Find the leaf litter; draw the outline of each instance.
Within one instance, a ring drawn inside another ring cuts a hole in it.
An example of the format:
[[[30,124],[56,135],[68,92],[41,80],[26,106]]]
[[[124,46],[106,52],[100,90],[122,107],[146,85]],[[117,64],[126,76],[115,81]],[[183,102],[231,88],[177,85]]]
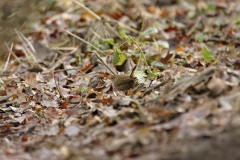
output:
[[[162,0],[150,1],[105,1],[103,5],[101,0],[76,2],[70,3],[66,0],[62,0],[56,4],[60,9],[53,8],[37,23],[31,26],[35,31],[23,35],[18,31],[21,41],[14,44],[12,51],[18,58],[10,55],[10,60],[5,62],[6,70],[1,67],[0,88],[0,159],[72,159],[90,159],[126,159],[130,160],[141,159],[239,159],[239,115],[240,100],[239,87],[240,80],[239,63],[239,21],[237,17],[240,5],[239,1],[192,1],[188,0],[178,1],[166,1]],[[136,64],[137,68],[134,74],[140,84],[127,91],[116,91],[109,77],[119,74],[132,75],[131,70]]]

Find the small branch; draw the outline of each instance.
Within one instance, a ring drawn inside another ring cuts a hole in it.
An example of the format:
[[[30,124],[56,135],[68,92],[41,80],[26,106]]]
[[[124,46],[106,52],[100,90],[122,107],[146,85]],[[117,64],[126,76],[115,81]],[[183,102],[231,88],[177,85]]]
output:
[[[66,13],[70,13],[77,9],[79,9],[79,6],[75,6],[71,8],[70,8],[63,12],[59,14],[57,14],[48,19],[47,21],[51,22],[58,19],[59,18],[64,14]]]
[[[61,98],[62,97],[66,102],[67,100],[62,93],[59,86],[60,81],[59,83],[59,76],[56,82],[55,76],[54,75],[54,79],[57,90]],[[58,80],[58,84],[57,82]]]
[[[129,37],[128,37],[138,48],[140,51],[140,52],[142,55],[144,59],[144,62],[147,68],[149,69],[149,67],[147,63],[146,58],[142,50],[138,44],[137,45],[136,41]],[[140,59],[137,65],[138,68],[139,65]]]
[[[130,77],[133,78],[134,78],[134,73],[137,67],[136,64],[132,69],[131,74],[130,72]]]
[[[125,24],[114,19],[112,19],[110,20],[116,23],[126,29],[134,33],[139,34],[141,33],[137,30],[129,26],[128,26]]]
[[[5,72],[9,62],[11,53],[12,53],[13,44],[11,44],[11,45],[7,59],[6,63],[4,67],[3,72]]]
[[[104,39],[98,34],[90,28],[90,32],[91,32],[97,37],[103,41]]]
[[[203,17],[198,17],[195,23],[192,28],[188,31],[186,35],[189,36],[190,36],[195,29],[196,29],[202,18]]]
[[[139,98],[143,98],[144,97],[148,94],[149,94],[155,89],[161,86],[163,86],[169,82],[170,78],[168,78],[168,79],[155,86],[150,88],[145,91],[144,92],[143,94],[138,97]]]
[[[96,51],[93,51],[93,52],[100,61],[109,69],[110,72],[111,70],[112,74],[117,75],[117,74],[105,61],[100,57]]]
[[[18,36],[22,42],[25,47],[25,48],[27,52],[25,52],[24,52],[26,56],[26,57],[30,58],[30,57],[34,60],[36,64],[39,64],[38,61],[33,53],[33,52],[36,53],[35,49],[34,48],[28,39],[21,33],[15,29],[15,31]],[[28,56],[27,51],[28,52],[30,56]],[[26,44],[27,42],[28,46]],[[29,48],[30,46],[30,50]]]
[[[145,122],[147,122],[147,115],[145,110],[144,112],[144,110],[140,103],[137,99],[132,99],[132,103],[133,101],[137,106],[139,110],[141,119]]]
[[[96,19],[100,20],[102,18],[100,17],[88,8],[84,5],[76,0],[71,0],[74,2],[78,5],[80,6],[93,15]]]
[[[52,50],[56,50],[69,51],[69,50],[73,52],[77,51],[78,48],[74,47],[52,47],[50,49]]]
[[[87,11],[95,17],[96,19],[101,20],[102,18],[95,13],[84,5],[76,0],[71,0],[74,2],[78,5],[85,9]],[[113,18],[112,21],[117,23],[119,25],[125,28],[126,29],[131,31],[137,34],[140,34],[138,33],[140,32],[135,29],[131,27],[130,27],[123,23],[115,20]]]
[[[104,55],[106,54],[99,49],[90,43],[81,38],[70,32],[64,29],[63,28],[64,31],[78,39],[87,44],[91,46],[99,52],[103,54]],[[93,52],[97,57],[109,70],[110,72],[111,70],[112,74],[117,75],[115,71],[102,59],[96,51],[93,51]]]
[[[8,50],[11,51],[11,53],[18,62],[21,63],[21,61],[12,50],[13,49],[9,48],[9,46],[7,45],[6,41],[5,44]],[[11,46],[11,47],[13,47]]]
[[[95,49],[99,52],[104,55],[107,55],[105,53],[98,48],[93,45],[85,40],[70,32],[64,29],[63,30],[63,31],[67,32],[67,33],[81,41],[89,45]]]

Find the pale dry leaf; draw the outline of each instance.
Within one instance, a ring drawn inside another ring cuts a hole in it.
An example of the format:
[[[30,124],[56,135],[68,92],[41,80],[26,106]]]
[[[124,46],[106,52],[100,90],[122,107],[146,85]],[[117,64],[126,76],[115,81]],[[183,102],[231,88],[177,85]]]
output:
[[[76,124],[72,124],[74,125],[71,125],[66,128],[65,127],[64,134],[70,137],[75,136],[76,136],[80,133],[80,129]]]
[[[36,87],[37,88],[38,87],[38,83],[36,79],[36,73],[32,72],[28,73],[28,74],[24,76],[25,82],[27,84],[31,86],[32,87]]]

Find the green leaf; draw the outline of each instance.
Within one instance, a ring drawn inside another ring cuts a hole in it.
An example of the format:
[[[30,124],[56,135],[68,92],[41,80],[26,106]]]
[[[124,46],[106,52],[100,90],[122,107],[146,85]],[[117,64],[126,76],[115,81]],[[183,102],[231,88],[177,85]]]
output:
[[[81,88],[80,92],[83,93],[88,90],[88,87],[85,87]]]
[[[126,39],[128,38],[128,36],[125,32],[126,30],[124,26],[119,25],[118,27],[119,31],[119,34],[121,38]]]
[[[204,60],[204,61],[208,63],[212,61],[214,57],[213,53],[209,51],[207,47],[205,46],[202,47],[201,56]]]
[[[119,48],[117,48],[114,53],[113,62],[114,65],[120,66],[126,61],[127,57],[126,53],[122,52],[121,51]]]
[[[207,10],[209,11],[213,11],[213,13],[216,9],[216,6],[212,3],[207,3]]]
[[[147,70],[149,80],[150,79],[154,79],[158,77],[159,76],[161,75],[154,70],[148,69],[150,70]]]
[[[106,50],[110,48],[110,47],[109,43],[103,43],[105,42],[101,43],[97,40],[96,39],[93,43],[93,45],[102,50]],[[91,47],[91,46],[90,45],[90,47]],[[93,49],[93,48],[92,47],[92,49]]]
[[[105,44],[109,44],[114,45],[114,39],[112,38],[107,38],[103,40],[104,45]]]
[[[240,18],[239,17],[235,17],[234,19],[233,17],[232,23],[235,24],[239,24],[240,22]]]
[[[141,33],[141,37],[142,36],[150,35],[158,33],[158,30],[156,28],[152,27],[149,28]]]

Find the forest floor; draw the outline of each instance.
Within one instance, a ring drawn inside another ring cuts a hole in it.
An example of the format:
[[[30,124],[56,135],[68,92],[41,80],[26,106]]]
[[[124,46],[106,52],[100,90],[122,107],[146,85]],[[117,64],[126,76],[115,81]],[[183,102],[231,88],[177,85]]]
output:
[[[52,8],[37,22],[28,26],[22,31],[16,31],[20,40],[9,47],[9,52],[5,61],[1,60],[0,93],[0,160],[149,160],[240,160],[240,36],[240,0],[207,0],[203,1],[189,0],[158,0],[154,1],[142,0],[107,0],[88,0],[79,2],[67,0],[62,0]],[[119,83],[111,79],[113,74],[125,74],[125,78],[119,78]],[[122,85],[127,85],[125,91],[120,91]]]

